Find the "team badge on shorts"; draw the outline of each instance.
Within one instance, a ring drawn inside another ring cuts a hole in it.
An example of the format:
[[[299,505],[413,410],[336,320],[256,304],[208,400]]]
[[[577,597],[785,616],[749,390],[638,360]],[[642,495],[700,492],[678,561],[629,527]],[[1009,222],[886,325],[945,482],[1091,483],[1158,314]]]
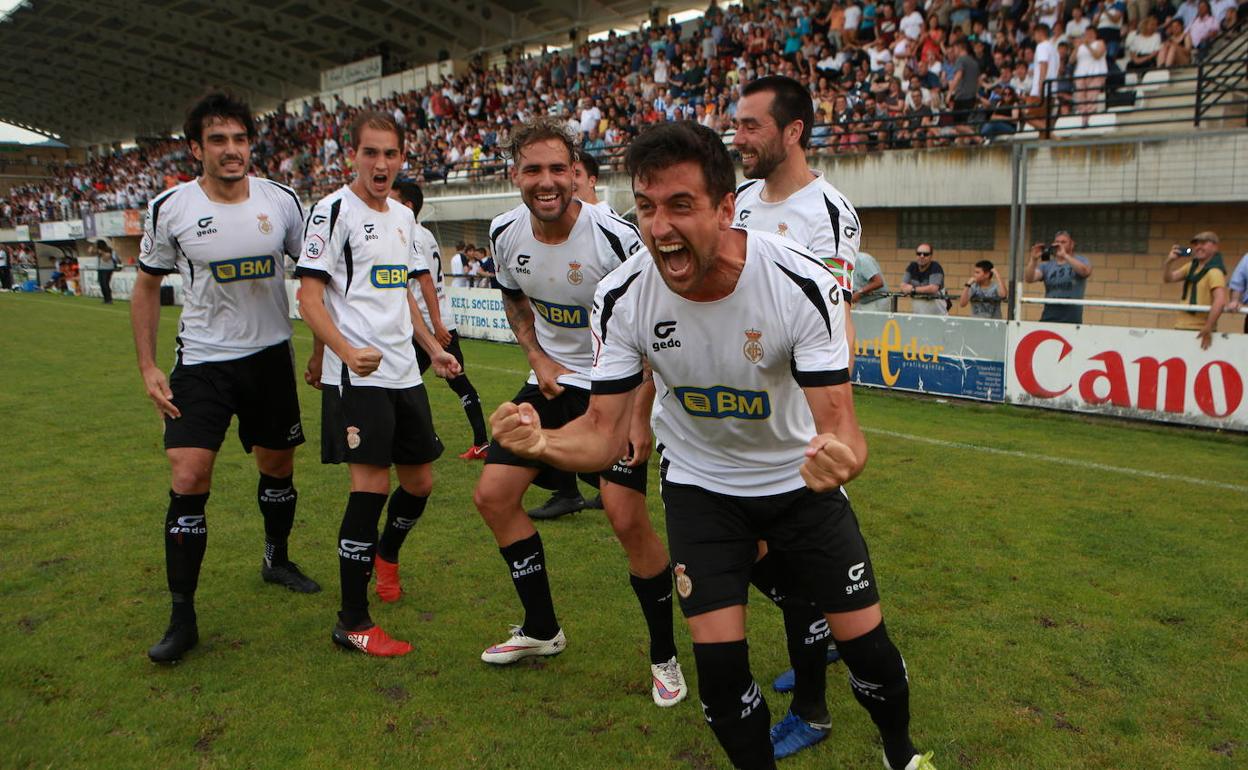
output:
[[[273,226],[267,215],[262,213],[257,215],[258,223],[258,228],[261,233],[267,235],[273,231]]]
[[[580,262],[573,261],[568,263],[570,268],[567,274],[567,278],[570,284],[575,285],[580,285],[583,281],[584,276],[581,268],[582,266]]]
[[[764,357],[764,349],[760,341],[763,332],[754,329],[749,329],[744,332],[747,340],[743,347],[743,353],[747,360],[756,365]]]
[[[359,428],[354,426],[349,426],[346,430],[347,435],[346,440],[347,446],[351,449],[356,449],[361,445],[361,440]]]
[[[678,562],[674,567],[675,580],[676,590],[681,598],[688,599],[692,592],[693,588],[693,584],[691,579],[686,573],[686,565]]]

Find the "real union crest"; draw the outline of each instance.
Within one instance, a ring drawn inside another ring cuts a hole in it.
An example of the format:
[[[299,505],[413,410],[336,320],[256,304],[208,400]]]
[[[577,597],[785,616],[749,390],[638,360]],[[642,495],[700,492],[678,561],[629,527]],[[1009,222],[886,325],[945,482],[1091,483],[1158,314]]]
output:
[[[788,237],[788,226],[785,222],[780,222],[777,227],[777,234],[783,237]]]
[[[743,347],[743,353],[747,360],[756,365],[764,357],[764,349],[760,341],[762,335],[761,331],[754,329],[749,329],[744,332],[747,340]]]
[[[568,263],[570,268],[567,274],[567,278],[570,284],[575,285],[580,285],[583,281],[584,277],[581,269],[582,265],[579,262],[573,261]]]
[[[258,224],[258,228],[261,233],[267,235],[273,231],[273,226],[266,214],[257,214]]]
[[[678,594],[683,598],[688,599],[692,592],[693,588],[692,579],[686,574],[686,564],[678,563],[674,566],[675,583]]]

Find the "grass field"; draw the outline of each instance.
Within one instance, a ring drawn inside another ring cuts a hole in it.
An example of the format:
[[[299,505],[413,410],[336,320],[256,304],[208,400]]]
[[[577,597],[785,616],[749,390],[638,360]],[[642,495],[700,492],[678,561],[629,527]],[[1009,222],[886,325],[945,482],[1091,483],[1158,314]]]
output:
[[[255,505],[255,467],[231,435],[219,458],[208,512],[210,542],[198,596],[201,644],[179,667],[155,668],[144,656],[168,620],[161,535],[168,483],[158,424],[136,374],[125,303],[107,307],[88,299],[0,294],[0,469],[0,767],[393,767],[706,768],[727,766],[695,700],[663,712],[649,703],[644,626],[626,579],[626,562],[601,511],[582,513],[542,525],[557,608],[570,642],[563,656],[501,670],[481,664],[478,654],[521,615],[496,547],[470,502],[478,467],[453,458],[469,444],[467,424],[452,392],[436,381],[429,392],[449,457],[438,461],[431,505],[404,548],[407,596],[396,606],[373,607],[376,620],[418,648],[403,660],[377,660],[339,652],[328,641],[337,601],[335,537],[347,490],[346,469],[318,463],[319,398],[302,387],[305,432],[313,439],[297,456],[299,512],[291,553],[327,589],[317,596],[298,596],[260,582],[263,527]],[[948,403],[858,391],[858,409],[871,446],[871,462],[850,490],[877,568],[890,630],[905,654],[911,676],[914,736],[942,768],[1231,768],[1248,763],[1248,445],[1244,437],[1098,421],[1014,408]],[[831,739],[782,767],[878,768],[878,741],[838,665],[830,671]],[[489,409],[518,389],[524,359],[514,347],[466,341],[468,372]],[[762,683],[787,667],[778,612],[756,595],[750,625],[754,671]],[[160,345],[162,360],[170,359],[177,308],[165,308]],[[298,324],[294,336],[301,363],[310,347],[309,331]],[[677,641],[693,679],[687,632],[680,627]],[[773,717],[783,715],[788,698],[768,693]],[[661,531],[662,512],[653,494],[650,509]]]

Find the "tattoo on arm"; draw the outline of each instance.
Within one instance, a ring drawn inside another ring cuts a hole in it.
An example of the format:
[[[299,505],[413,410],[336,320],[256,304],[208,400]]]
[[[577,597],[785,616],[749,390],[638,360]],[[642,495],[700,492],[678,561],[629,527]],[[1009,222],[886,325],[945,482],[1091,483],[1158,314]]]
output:
[[[546,355],[536,337],[535,330],[535,316],[526,296],[511,297],[504,293],[503,300],[505,312],[518,343],[528,356],[536,354]]]

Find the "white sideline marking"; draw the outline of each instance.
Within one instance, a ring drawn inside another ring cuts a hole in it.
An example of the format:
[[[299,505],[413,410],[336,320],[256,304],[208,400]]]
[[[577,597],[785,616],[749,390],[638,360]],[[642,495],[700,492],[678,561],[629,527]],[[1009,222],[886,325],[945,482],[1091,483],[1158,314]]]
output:
[[[1088,461],[951,441],[876,428],[863,427],[863,432],[937,446],[1025,459],[1153,479],[1187,483],[1242,493],[1248,493],[1248,486],[1225,482],[1146,470],[1116,466]],[[86,305],[75,303],[60,306],[128,314],[128,310],[98,305]],[[487,370],[522,376],[528,372],[508,368],[476,364],[470,368]],[[295,330],[292,335],[310,343],[312,339],[310,334],[302,334]]]
[[[1218,481],[1139,469],[1122,467],[1087,461],[1046,455],[950,441],[881,429],[864,427],[863,432],[942,447],[975,451],[1030,460],[1036,460],[1058,464],[1167,481],[1183,482],[1243,493],[1248,491],[1248,486]]]

